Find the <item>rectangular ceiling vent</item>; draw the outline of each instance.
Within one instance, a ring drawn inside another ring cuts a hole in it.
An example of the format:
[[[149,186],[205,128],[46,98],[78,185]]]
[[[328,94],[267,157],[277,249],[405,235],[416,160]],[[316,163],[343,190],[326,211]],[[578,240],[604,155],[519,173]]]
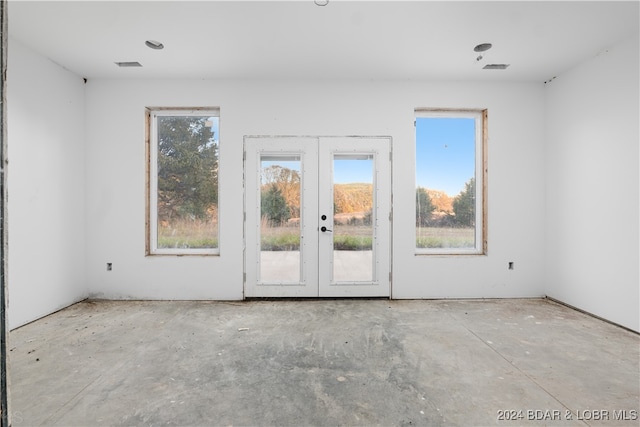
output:
[[[484,66],[483,69],[498,70],[503,70],[509,67],[510,64],[488,64]]]
[[[115,62],[116,65],[120,67],[143,67],[141,66],[143,65],[138,62],[133,61],[129,62]]]

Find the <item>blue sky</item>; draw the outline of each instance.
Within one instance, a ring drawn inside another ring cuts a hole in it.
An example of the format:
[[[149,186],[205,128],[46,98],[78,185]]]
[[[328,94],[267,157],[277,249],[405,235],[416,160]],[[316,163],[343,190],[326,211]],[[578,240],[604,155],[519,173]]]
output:
[[[372,183],[373,171],[373,162],[371,159],[363,160],[341,159],[334,160],[334,183]],[[280,160],[276,161],[268,160],[262,160],[262,167],[267,168],[271,166],[276,165],[300,172],[300,161],[292,161]]]
[[[212,125],[211,130],[212,130],[214,134],[214,138],[215,142],[220,140],[219,131],[219,117],[209,117],[208,120],[212,122]]]
[[[471,118],[416,118],[416,182],[418,186],[436,190],[444,191],[450,196],[455,196],[463,189],[466,182],[475,175],[475,120]]]
[[[373,183],[373,160],[371,159],[364,160],[344,159],[336,159],[334,162],[334,183]]]
[[[292,170],[300,173],[301,169],[301,164],[299,160],[261,160],[261,166],[264,170],[272,166],[278,166]]]
[[[423,118],[416,118],[416,182],[418,186],[444,191],[450,196],[455,196],[463,190],[466,182],[475,175],[475,120],[471,118]],[[337,159],[334,162],[334,183],[372,183],[373,160]],[[300,171],[300,162],[288,162],[278,161],[281,166]],[[274,163],[264,162],[262,167],[266,167]]]

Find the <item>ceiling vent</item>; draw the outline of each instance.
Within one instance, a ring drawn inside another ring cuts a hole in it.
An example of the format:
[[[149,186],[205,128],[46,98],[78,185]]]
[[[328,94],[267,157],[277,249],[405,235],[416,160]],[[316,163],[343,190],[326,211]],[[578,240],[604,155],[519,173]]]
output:
[[[510,64],[488,64],[484,66],[483,69],[496,70],[504,70],[509,67]]]
[[[138,62],[133,61],[129,62],[115,62],[116,65],[120,67],[143,67],[141,66],[143,65]]]
[[[477,52],[484,52],[488,50],[492,47],[492,44],[490,43],[483,43],[474,47],[474,51]]]
[[[146,42],[145,40],[145,45],[151,49],[160,50],[164,48],[164,45],[160,42],[153,40],[147,40]]]

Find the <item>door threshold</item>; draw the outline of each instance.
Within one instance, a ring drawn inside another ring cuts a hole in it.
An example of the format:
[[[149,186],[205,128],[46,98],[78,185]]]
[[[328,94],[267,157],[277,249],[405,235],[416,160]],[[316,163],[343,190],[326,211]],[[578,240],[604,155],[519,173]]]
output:
[[[255,301],[319,301],[342,300],[391,300],[391,297],[385,297],[375,296],[371,297],[353,296],[341,296],[339,297],[247,297],[243,300],[248,302]]]

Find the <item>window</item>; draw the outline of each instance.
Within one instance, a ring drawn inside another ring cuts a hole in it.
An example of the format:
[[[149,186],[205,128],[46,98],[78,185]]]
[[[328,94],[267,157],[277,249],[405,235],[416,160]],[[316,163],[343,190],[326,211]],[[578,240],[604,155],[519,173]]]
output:
[[[170,109],[147,109],[148,207],[148,217],[146,250],[147,254],[173,254],[177,255],[200,254],[219,254],[218,233],[218,184],[219,112],[218,108]]]
[[[485,192],[486,150],[486,111],[446,110],[415,110],[416,167],[416,254],[486,254],[486,196]]]

